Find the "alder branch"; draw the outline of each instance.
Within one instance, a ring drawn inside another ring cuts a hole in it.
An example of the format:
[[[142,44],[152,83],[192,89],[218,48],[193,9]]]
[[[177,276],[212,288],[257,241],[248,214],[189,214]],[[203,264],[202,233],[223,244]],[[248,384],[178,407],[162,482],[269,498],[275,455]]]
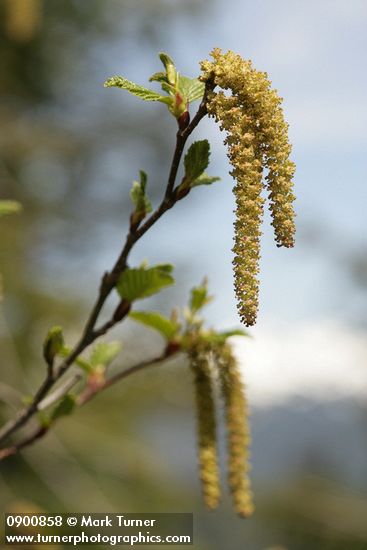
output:
[[[83,406],[99,394],[119,382],[136,373],[154,366],[158,366],[181,353],[178,350],[172,353],[165,352],[161,355],[155,358],[141,362],[117,373],[104,381],[101,385],[96,388],[86,387],[84,391],[79,395],[76,401],[76,406],[79,407]],[[0,462],[6,458],[15,454],[42,438],[48,433],[53,424],[45,426],[38,426],[32,434],[26,437],[17,443],[6,448],[0,450]],[[38,410],[43,410],[53,404],[70,390],[80,379],[80,375],[77,374],[66,382],[65,385],[58,389],[52,394],[41,402],[38,407]]]
[[[175,185],[178,169],[187,139],[202,119],[207,113],[206,105],[208,92],[214,88],[213,83],[207,82],[204,95],[197,112],[193,119],[185,129],[179,129],[176,136],[176,143],[170,169],[165,193],[162,202],[146,221],[138,228],[130,228],[123,248],[116,262],[111,271],[104,274],[100,285],[99,294],[85,325],[80,339],[69,354],[57,368],[49,368],[45,379],[36,393],[30,405],[19,412],[17,416],[6,424],[0,431],[0,443],[4,442],[7,438],[23,426],[38,412],[40,404],[54,385],[67,371],[81,353],[100,336],[104,334],[123,319],[128,313],[118,319],[113,318],[99,328],[94,329],[106,300],[114,288],[120,276],[127,267],[127,260],[130,252],[134,245],[160,218],[167,211],[180,199],[175,194]]]

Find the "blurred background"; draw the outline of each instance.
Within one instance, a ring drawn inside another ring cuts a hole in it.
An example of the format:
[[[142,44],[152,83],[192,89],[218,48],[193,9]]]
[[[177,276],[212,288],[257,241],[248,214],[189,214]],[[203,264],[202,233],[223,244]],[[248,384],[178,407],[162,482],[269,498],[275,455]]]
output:
[[[266,71],[284,99],[297,170],[296,177],[298,240],[294,251],[275,248],[268,219],[264,230],[259,321],[248,339],[232,340],[241,363],[251,406],[252,440],[252,475],[257,513],[248,521],[235,518],[227,495],[218,511],[207,513],[201,502],[196,463],[195,423],[190,373],[182,362],[131,377],[64,421],[43,441],[0,465],[0,508],[5,509],[84,512],[124,512],[193,511],[195,515],[195,549],[354,550],[367,548],[367,332],[366,131],[367,120],[365,55],[367,44],[367,3],[363,0],[290,1],[195,0],[0,0],[0,198],[20,200],[24,212],[0,221],[0,265],[6,294],[0,309],[0,416],[3,422],[19,407],[21,395],[32,393],[45,375],[40,346],[50,325],[63,325],[70,344],[76,339],[93,302],[102,272],[111,267],[122,245],[130,209],[129,189],[140,168],[148,172],[150,193],[157,204],[167,177],[176,126],[164,105],[144,103],[119,90],[102,88],[103,81],[116,73],[145,85],[150,75],[161,69],[157,52],[168,51],[184,75],[198,76],[198,64],[214,46],[234,50]],[[177,284],[143,305],[168,313],[173,305],[184,305],[190,288],[207,275],[215,300],[207,309],[208,322],[220,329],[239,326],[232,288],[231,258],[233,209],[232,185],[222,137],[212,121],[204,121],[193,138],[209,138],[212,149],[210,172],[223,180],[209,188],[199,188],[164,217],[134,250],[131,263],[166,261],[175,263]],[[124,352],[115,369],[159,353],[163,343],[158,338],[128,322],[108,337],[124,341]]]

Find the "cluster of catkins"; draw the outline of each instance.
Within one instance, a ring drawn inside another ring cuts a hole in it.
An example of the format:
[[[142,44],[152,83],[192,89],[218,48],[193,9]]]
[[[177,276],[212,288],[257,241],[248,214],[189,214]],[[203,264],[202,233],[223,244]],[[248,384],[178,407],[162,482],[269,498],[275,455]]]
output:
[[[249,468],[248,453],[250,438],[249,434],[247,405],[244,392],[244,388],[235,358],[229,345],[225,343],[216,343],[199,340],[190,347],[189,354],[190,365],[194,378],[198,432],[199,466],[204,501],[209,508],[213,509],[218,505],[220,497],[220,479],[218,459],[214,389],[214,383],[218,378],[224,406],[227,437],[228,461],[228,483],[235,510],[241,517],[249,517],[253,511],[252,495],[248,475]]]
[[[288,138],[288,126],[284,119],[281,104],[282,100],[272,87],[266,73],[255,70],[251,63],[230,51],[224,54],[218,47],[211,53],[213,61],[204,60],[201,64],[203,81],[212,83],[213,89],[207,95],[207,108],[209,116],[213,116],[227,134],[225,142],[228,148],[228,156],[233,167],[231,174],[235,179],[236,217],[235,225],[234,265],[235,287],[241,320],[247,325],[253,325],[256,321],[258,306],[258,297],[261,224],[263,215],[264,201],[262,194],[264,187],[269,195],[269,205],[277,246],[293,247],[295,228],[294,221],[292,178],[296,167],[289,158],[291,147]],[[214,86],[219,86],[223,91],[214,91]]]

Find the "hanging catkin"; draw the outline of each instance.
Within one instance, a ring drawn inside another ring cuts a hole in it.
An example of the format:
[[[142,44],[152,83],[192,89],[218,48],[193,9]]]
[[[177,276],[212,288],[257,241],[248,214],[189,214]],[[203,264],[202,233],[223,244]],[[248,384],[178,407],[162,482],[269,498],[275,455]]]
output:
[[[248,412],[243,383],[241,377],[236,360],[229,345],[223,344],[216,347],[215,356],[219,374],[224,405],[227,436],[227,454],[228,482],[235,510],[241,517],[247,517],[251,515],[254,509],[248,474],[249,470],[249,448],[250,438],[248,420]]]
[[[261,191],[266,190],[270,201],[269,207],[276,240],[278,246],[293,247],[295,230],[293,204],[294,198],[292,180],[296,166],[289,158],[291,148],[288,138],[288,126],[285,121],[281,105],[282,100],[272,87],[266,73],[255,70],[251,63],[230,51],[224,54],[217,47],[212,53],[213,61],[204,60],[201,64],[203,81],[210,81],[224,90],[230,90],[231,94],[213,90],[208,94],[207,105],[209,116],[213,116],[220,126],[228,134],[225,140],[228,150],[228,157],[233,167],[231,174],[236,180],[234,191],[236,201],[235,242],[233,249],[234,255],[233,259],[235,287],[240,318],[247,325],[253,325],[256,321],[258,306],[258,278],[260,254],[260,240],[264,201]]]
[[[194,378],[196,409],[199,464],[200,476],[203,496],[205,503],[210,509],[214,509],[218,504],[220,496],[220,486],[217,447],[215,407],[212,383],[212,374],[209,360],[210,350],[204,343],[199,343],[192,346],[188,353],[190,365]]]

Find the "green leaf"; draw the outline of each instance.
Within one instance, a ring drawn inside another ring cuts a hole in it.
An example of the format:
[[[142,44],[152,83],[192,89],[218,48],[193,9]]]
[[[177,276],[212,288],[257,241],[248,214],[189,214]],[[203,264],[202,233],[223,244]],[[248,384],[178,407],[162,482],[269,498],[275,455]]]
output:
[[[98,343],[94,348],[91,354],[90,359],[90,363],[92,367],[96,367],[102,365],[107,366],[114,360],[121,350],[122,346],[121,342],[117,341],[107,342]]]
[[[210,147],[209,143],[205,138],[205,140],[194,142],[190,147],[184,158],[185,172],[185,179],[187,183],[191,183],[199,178],[207,167],[209,163]]]
[[[178,82],[178,88],[179,90],[189,103],[202,98],[204,94],[205,88],[205,84],[196,78],[192,79],[183,75],[179,75]]]
[[[0,200],[0,217],[6,215],[15,213],[19,213],[22,209],[22,207],[20,203],[16,201],[10,200]]]
[[[157,72],[153,74],[149,79],[150,83],[152,81],[163,82],[168,83],[166,73],[162,72]]]
[[[51,420],[54,421],[60,417],[70,415],[74,409],[76,404],[75,399],[75,397],[70,394],[66,394],[61,400],[53,411],[51,415]]]
[[[213,183],[221,180],[221,178],[219,177],[214,177],[210,176],[204,172],[203,172],[198,178],[191,183],[191,187],[193,187],[203,185],[209,185]]]
[[[81,357],[79,357],[75,359],[75,364],[81,368],[83,370],[88,373],[91,372],[92,368],[92,365],[85,359]]]
[[[87,360],[80,356],[74,360],[75,364],[85,371],[89,373],[92,369],[92,366]],[[72,350],[69,346],[64,346],[60,349],[59,353],[60,357],[65,358],[67,358],[70,354]]]
[[[205,340],[209,342],[218,343],[225,343],[225,341],[229,338],[233,336],[236,336],[249,337],[249,334],[245,331],[241,329],[234,329],[232,330],[220,332],[211,332],[205,335]]]
[[[132,94],[146,101],[156,101],[164,103],[170,105],[173,99],[167,96],[163,96],[155,92],[117,75],[106,80],[104,84],[105,87],[117,87],[123,89],[125,89]]]
[[[173,268],[174,269],[172,264],[158,264],[154,267],[157,269],[162,272],[167,274],[171,274],[173,272]]]
[[[64,346],[64,340],[61,326],[55,326],[50,329],[44,341],[43,348],[43,355],[45,360],[48,365],[52,365],[55,358],[62,350]]]
[[[152,211],[152,206],[150,200],[146,194],[147,176],[145,172],[141,170],[140,173],[140,182],[134,181],[130,193],[131,199],[135,207],[136,212],[145,214]]]
[[[145,171],[141,170],[139,171],[140,179],[140,184],[143,192],[145,192],[147,183],[147,175]]]
[[[145,298],[158,292],[165,287],[174,284],[174,279],[171,274],[173,267],[169,264],[160,264],[150,268],[143,266],[139,268],[125,270],[121,275],[116,286],[118,292],[121,298],[132,302],[136,300]]]
[[[157,312],[152,312],[134,311],[129,314],[129,317],[138,322],[153,329],[158,331],[163,337],[169,341],[176,335],[179,328],[178,322],[168,318]]]
[[[190,303],[190,308],[193,313],[195,313],[202,309],[205,305],[212,301],[213,297],[208,295],[207,286],[207,282],[204,280],[203,284],[197,287],[193,287],[191,290]]]
[[[178,74],[174,63],[171,57],[167,54],[163,52],[159,53],[159,57],[163,64],[166,70],[167,79],[168,83],[174,86],[176,86]]]

